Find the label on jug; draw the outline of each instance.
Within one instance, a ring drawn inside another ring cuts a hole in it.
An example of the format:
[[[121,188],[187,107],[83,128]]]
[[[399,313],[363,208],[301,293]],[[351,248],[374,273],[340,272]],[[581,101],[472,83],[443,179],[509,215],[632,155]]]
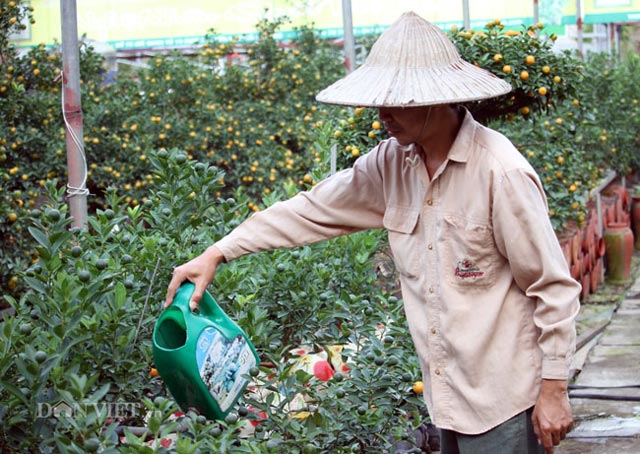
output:
[[[238,396],[244,389],[247,382],[243,375],[248,374],[250,368],[256,365],[256,360],[245,338],[240,334],[229,340],[217,330],[208,326],[199,336],[196,348],[196,360],[200,376],[210,393],[217,403],[221,411],[225,412],[234,402]]]

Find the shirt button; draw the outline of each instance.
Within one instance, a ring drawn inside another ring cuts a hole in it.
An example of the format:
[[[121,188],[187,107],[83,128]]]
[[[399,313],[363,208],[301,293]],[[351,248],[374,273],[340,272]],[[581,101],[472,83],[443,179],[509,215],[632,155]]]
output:
[[[433,203],[434,202],[430,199],[427,200],[427,205],[431,206]]]
[[[433,293],[434,291],[433,287],[429,287],[429,293]]]
[[[437,335],[437,330],[436,328],[432,328],[431,331],[431,333],[435,335],[436,333]]]
[[[431,249],[432,251],[433,247],[431,243],[429,244],[427,245],[429,246],[427,246],[430,251]]]
[[[435,374],[439,376],[440,374],[441,376],[441,372],[440,369],[436,369],[434,372]]]

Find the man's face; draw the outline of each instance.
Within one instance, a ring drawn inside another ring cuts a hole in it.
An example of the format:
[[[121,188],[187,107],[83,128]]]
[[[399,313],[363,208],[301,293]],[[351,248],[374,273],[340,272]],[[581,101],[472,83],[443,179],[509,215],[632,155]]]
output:
[[[431,108],[430,106],[421,106],[417,107],[409,107],[405,108],[399,107],[383,107],[379,108],[379,118],[384,124],[385,129],[389,135],[395,138],[402,145],[408,145],[412,143],[419,142],[423,139],[428,126],[425,124]]]

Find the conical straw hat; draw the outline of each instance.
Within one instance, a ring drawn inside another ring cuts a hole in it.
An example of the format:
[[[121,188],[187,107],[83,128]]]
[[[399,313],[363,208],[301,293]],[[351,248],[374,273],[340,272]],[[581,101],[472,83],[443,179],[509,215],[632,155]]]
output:
[[[511,91],[510,84],[487,71],[462,60],[454,45],[442,31],[413,12],[406,12],[380,36],[373,46],[364,64],[348,75],[323,90],[316,96],[317,100],[324,103],[351,106],[374,107],[404,107],[456,103],[485,99],[502,95]]]

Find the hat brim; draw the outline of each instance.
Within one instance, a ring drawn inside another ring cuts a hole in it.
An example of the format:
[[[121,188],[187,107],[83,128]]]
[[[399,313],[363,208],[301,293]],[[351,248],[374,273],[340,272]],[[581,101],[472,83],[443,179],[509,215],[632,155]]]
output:
[[[509,93],[512,89],[511,85],[488,71],[471,64],[459,58],[456,62],[444,67],[418,68],[402,68],[371,66],[366,63],[348,75],[334,83],[317,94],[316,100],[323,103],[359,107],[407,107],[459,103],[492,98]]]

